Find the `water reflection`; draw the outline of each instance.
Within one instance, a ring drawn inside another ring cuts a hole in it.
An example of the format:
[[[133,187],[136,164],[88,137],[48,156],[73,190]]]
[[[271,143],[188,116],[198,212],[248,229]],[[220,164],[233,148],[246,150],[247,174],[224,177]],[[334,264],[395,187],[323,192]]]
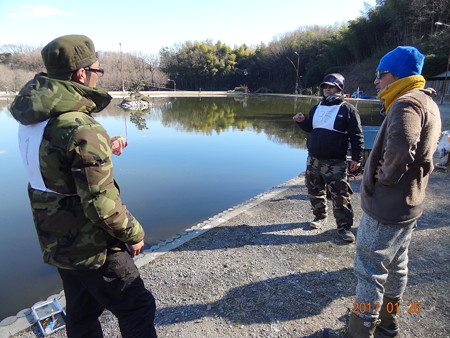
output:
[[[306,135],[293,123],[292,116],[299,111],[307,113],[312,105],[318,102],[318,98],[277,97],[206,98],[153,98],[151,107],[145,111],[126,112],[118,105],[121,100],[116,100],[97,117],[111,135],[124,135],[130,144],[123,156],[114,158],[115,176],[120,185],[123,198],[128,207],[145,227],[147,247],[154,244],[293,177],[304,170],[306,156],[305,143]],[[42,263],[26,192],[26,181],[17,146],[17,124],[4,108],[0,113],[0,132],[2,139],[0,150],[0,174],[3,190],[0,200],[0,223],[3,229],[7,229],[7,236],[0,237],[0,271],[7,271],[0,280],[0,319],[11,315],[60,290],[61,286],[55,269]],[[363,123],[371,125],[379,124],[379,104],[366,103],[358,106],[362,114]],[[6,107],[7,102],[0,100],[0,107]]]
[[[150,111],[150,109],[147,110],[149,111],[135,111],[129,112],[130,116],[129,115],[130,122],[134,124],[138,130],[141,130],[148,129],[145,118],[145,115],[149,113]]]
[[[306,98],[296,97],[289,98],[271,97],[247,97],[241,98],[201,98],[196,99],[188,98],[178,98],[166,99],[153,102],[153,107],[158,106],[161,113],[161,120],[164,126],[188,132],[202,133],[209,135],[230,129],[242,131],[248,129],[258,132],[264,132],[274,141],[298,146],[304,143],[305,134],[300,130],[291,134],[289,130],[293,123],[287,118],[298,112],[308,113],[310,108],[320,100],[315,97]],[[358,108],[360,112],[363,125],[380,125],[383,117],[375,112],[380,108],[380,103],[366,102],[351,102]],[[131,113],[130,121],[136,125],[138,129],[147,129],[144,115],[151,112],[152,108],[147,111],[136,111]]]

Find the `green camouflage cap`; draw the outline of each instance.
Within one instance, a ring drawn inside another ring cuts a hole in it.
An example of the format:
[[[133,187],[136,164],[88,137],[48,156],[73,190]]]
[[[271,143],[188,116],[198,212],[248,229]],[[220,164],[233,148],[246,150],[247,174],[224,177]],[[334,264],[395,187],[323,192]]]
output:
[[[48,73],[49,77],[58,77],[61,75],[68,74],[78,69],[90,66],[97,60],[97,58],[94,45],[91,39],[83,35],[65,35],[55,39],[46,45],[41,52],[42,58]]]

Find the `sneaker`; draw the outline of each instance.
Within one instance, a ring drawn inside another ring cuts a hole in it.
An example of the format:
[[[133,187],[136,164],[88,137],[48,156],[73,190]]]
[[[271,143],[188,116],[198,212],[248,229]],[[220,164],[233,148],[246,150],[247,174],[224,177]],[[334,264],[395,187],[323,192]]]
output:
[[[342,238],[344,241],[349,242],[353,242],[355,241],[355,237],[353,233],[349,230],[341,228],[342,229],[338,229],[338,233]]]
[[[315,217],[313,221],[310,223],[310,227],[314,229],[318,229],[322,227],[326,222],[327,218],[326,217],[318,218],[320,217]]]

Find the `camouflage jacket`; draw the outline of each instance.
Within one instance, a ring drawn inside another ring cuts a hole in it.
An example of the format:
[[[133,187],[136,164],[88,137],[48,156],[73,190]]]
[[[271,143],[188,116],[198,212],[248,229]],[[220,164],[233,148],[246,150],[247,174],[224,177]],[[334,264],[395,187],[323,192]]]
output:
[[[24,86],[12,104],[10,110],[15,119],[23,126],[33,126],[47,120],[37,152],[41,178],[48,189],[36,189],[29,185],[28,190],[35,224],[45,262],[60,268],[82,270],[99,268],[105,262],[107,249],[128,243],[135,244],[144,239],[144,232],[140,224],[129,212],[121,201],[119,191],[113,177],[112,153],[110,138],[105,130],[91,115],[102,110],[109,104],[111,97],[104,90],[84,86],[75,82],[52,79],[41,73]]]

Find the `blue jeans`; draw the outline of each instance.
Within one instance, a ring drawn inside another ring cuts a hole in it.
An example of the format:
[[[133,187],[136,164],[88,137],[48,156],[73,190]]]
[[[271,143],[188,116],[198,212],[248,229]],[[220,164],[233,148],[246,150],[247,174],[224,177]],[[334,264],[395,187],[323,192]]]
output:
[[[417,221],[404,225],[390,225],[382,224],[364,213],[358,229],[356,245],[356,252],[354,266],[354,271],[358,281],[356,289],[355,303],[359,304],[363,304],[365,308],[364,312],[360,311],[357,315],[366,319],[372,319],[377,318],[379,309],[382,304],[384,295],[390,298],[401,298],[405,290],[407,282],[408,266],[408,249],[411,239],[412,231],[416,228]]]

